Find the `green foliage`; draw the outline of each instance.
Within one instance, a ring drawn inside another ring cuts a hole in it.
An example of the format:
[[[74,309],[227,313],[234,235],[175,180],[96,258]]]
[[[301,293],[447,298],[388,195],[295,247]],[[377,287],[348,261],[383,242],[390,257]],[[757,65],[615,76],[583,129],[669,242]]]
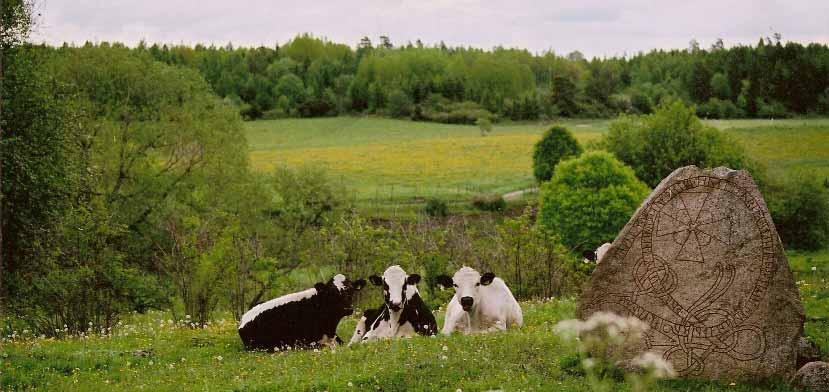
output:
[[[549,180],[553,175],[556,165],[563,160],[572,157],[577,156],[582,153],[582,149],[570,131],[563,127],[559,126],[553,126],[545,132],[541,139],[536,143],[533,153],[533,172],[536,179],[539,183]]]
[[[306,92],[301,79],[292,73],[288,73],[280,77],[278,82],[274,89],[274,96],[280,97],[281,100],[283,96],[287,101],[287,106],[284,102],[281,104],[287,107],[293,106],[297,106],[305,101]]]
[[[143,45],[135,50],[149,53],[157,61],[199,70],[219,96],[237,95],[242,99],[241,114],[252,120],[272,110],[279,95],[273,92],[282,76],[293,74],[303,81],[306,94],[317,106],[300,110],[305,101],[294,101],[286,112],[293,116],[324,116],[333,113],[387,112],[390,94],[400,90],[413,105],[421,105],[430,95],[437,94],[453,103],[474,102],[498,117],[532,121],[543,116],[606,117],[631,111],[647,114],[666,99],[680,99],[690,104],[706,104],[712,98],[731,102],[740,109],[739,116],[779,118],[781,113],[829,113],[824,102],[826,87],[829,83],[829,47],[823,44],[765,44],[686,50],[656,50],[626,58],[585,59],[580,55],[564,57],[552,53],[532,54],[525,50],[497,48],[488,51],[464,47],[409,45],[372,47],[367,37],[357,50],[303,33],[280,47],[239,48],[225,47]],[[320,110],[323,101],[335,109]]]
[[[775,225],[786,247],[795,249],[810,250],[824,250],[829,248],[829,190],[821,184],[820,179],[809,173],[800,172],[783,179],[776,179],[770,182],[765,194]]]
[[[20,181],[12,180],[7,185],[17,185],[4,200],[4,208],[20,208],[42,216],[18,214],[35,231],[21,230],[24,241],[8,243],[4,250],[22,258],[18,266],[9,269],[14,313],[29,314],[30,328],[50,334],[65,323],[72,330],[82,329],[89,320],[112,326],[122,312],[165,306],[169,292],[157,279],[155,264],[159,247],[167,245],[162,226],[180,193],[219,178],[219,173],[237,173],[247,167],[246,145],[238,115],[233,108],[218,100],[196,71],[168,66],[119,46],[87,46],[55,56],[37,47],[21,53],[22,71],[49,72],[52,81],[32,75],[19,107],[11,106],[11,113],[20,113],[19,132],[12,145],[11,162],[20,162]],[[25,207],[16,200],[30,200],[42,192],[50,193],[38,207]],[[38,150],[37,166],[24,156]],[[32,182],[37,171],[49,173]]]
[[[506,207],[506,202],[503,197],[499,194],[483,194],[481,195],[475,195],[472,199],[471,203],[474,208],[483,211],[487,211],[498,212],[503,211]]]
[[[424,210],[427,216],[436,217],[446,217],[448,214],[448,206],[446,202],[440,199],[436,198],[431,198],[427,200]]]
[[[699,105],[696,110],[697,115],[704,118],[723,119],[736,118],[740,116],[741,112],[734,103],[728,100],[722,100],[718,98],[712,98],[705,103]]]
[[[493,128],[492,121],[488,118],[486,117],[482,117],[477,119],[475,123],[478,127],[481,133],[481,136],[485,136],[488,134],[492,132]]]
[[[406,94],[400,90],[394,90],[389,94],[387,107],[390,116],[398,118],[403,117],[407,117],[410,115],[412,108],[411,102]]]
[[[535,206],[531,205],[525,208],[522,214],[516,217],[506,217],[497,225],[499,246],[503,248],[502,262],[492,264],[490,270],[509,282],[511,290],[517,298],[544,298],[557,297],[572,292],[578,292],[589,274],[589,267],[576,258],[571,256],[561,242],[560,238],[555,233],[544,226],[535,224]]]
[[[676,101],[661,105],[654,114],[641,117],[622,116],[610,125],[610,129],[604,141],[604,146],[623,162],[633,168],[637,176],[653,188],[665,177],[676,169],[688,165],[696,165],[702,168],[724,166],[734,169],[747,169],[756,176],[760,175],[754,163],[749,160],[741,147],[727,135],[717,129],[706,126],[696,117],[694,109]]]
[[[560,236],[563,244],[572,250],[594,249],[603,243],[611,241],[627,222],[648,193],[648,187],[637,179],[632,169],[626,166],[610,154],[603,151],[591,151],[583,154],[579,157],[561,162],[550,181],[542,185],[540,197],[541,201],[539,223]]]
[[[710,85],[711,91],[714,97],[723,100],[728,100],[732,98],[732,93],[730,83],[728,78],[724,73],[718,72],[713,75],[711,79]]]

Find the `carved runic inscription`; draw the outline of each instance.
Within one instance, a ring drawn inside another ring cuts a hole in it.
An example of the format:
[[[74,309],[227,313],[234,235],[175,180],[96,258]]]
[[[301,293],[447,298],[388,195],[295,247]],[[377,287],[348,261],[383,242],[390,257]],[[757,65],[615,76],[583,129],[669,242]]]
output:
[[[645,348],[663,355],[682,376],[701,375],[706,369],[706,365],[716,356],[716,363],[757,361],[762,358],[767,349],[767,330],[752,316],[765,297],[777,267],[776,233],[770,225],[762,199],[758,200],[754,193],[728,180],[708,175],[700,175],[676,181],[660,187],[644,209],[638,212],[634,225],[615,241],[609,255],[621,275],[622,284],[604,289],[604,293],[592,296],[586,306],[588,310],[610,310],[635,316],[648,323],[650,328],[645,337]]]

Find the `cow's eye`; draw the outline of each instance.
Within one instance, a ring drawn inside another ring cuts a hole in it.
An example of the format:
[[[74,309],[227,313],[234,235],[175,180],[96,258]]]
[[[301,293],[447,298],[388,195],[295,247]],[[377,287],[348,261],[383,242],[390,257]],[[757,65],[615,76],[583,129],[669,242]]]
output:
[[[453,284],[453,285],[456,289],[458,286],[457,284]]]

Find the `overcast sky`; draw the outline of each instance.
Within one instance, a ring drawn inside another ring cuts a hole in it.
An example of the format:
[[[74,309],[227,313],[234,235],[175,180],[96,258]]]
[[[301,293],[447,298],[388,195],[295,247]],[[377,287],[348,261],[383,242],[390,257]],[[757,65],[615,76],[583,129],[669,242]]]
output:
[[[305,32],[355,46],[362,36],[369,36],[375,43],[379,35],[388,35],[395,46],[419,39],[429,45],[443,41],[448,44],[490,48],[497,45],[526,48],[536,53],[551,49],[562,55],[577,49],[589,56],[611,56],[658,48],[685,48],[693,37],[706,47],[720,37],[730,46],[739,43],[754,43],[761,37],[780,32],[784,40],[829,43],[829,0],[685,0],[681,1],[609,0],[518,0],[496,1],[456,0],[398,0],[338,1],[316,0],[36,0],[37,10],[42,16],[32,41],[59,44],[63,42],[118,41],[133,45],[142,39],[148,42],[196,44],[272,45],[285,42],[297,34]]]

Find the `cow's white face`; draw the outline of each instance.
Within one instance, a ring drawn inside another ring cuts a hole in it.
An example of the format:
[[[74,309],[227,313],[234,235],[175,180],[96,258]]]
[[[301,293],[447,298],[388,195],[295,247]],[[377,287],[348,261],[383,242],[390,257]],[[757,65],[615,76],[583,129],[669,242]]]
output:
[[[492,283],[495,276],[493,273],[489,272],[482,275],[477,271],[469,267],[464,267],[457,271],[452,278],[444,275],[438,278],[438,282],[445,287],[450,286],[454,287],[458,301],[463,309],[468,312],[473,310],[479,302],[481,286],[486,286]]]
[[[375,275],[370,277],[371,282],[376,285],[383,287],[384,299],[390,311],[395,312],[401,311],[407,300],[416,292],[415,286],[420,280],[420,276],[416,274],[409,275],[400,267],[395,265],[388,268],[383,274],[382,278]]]

